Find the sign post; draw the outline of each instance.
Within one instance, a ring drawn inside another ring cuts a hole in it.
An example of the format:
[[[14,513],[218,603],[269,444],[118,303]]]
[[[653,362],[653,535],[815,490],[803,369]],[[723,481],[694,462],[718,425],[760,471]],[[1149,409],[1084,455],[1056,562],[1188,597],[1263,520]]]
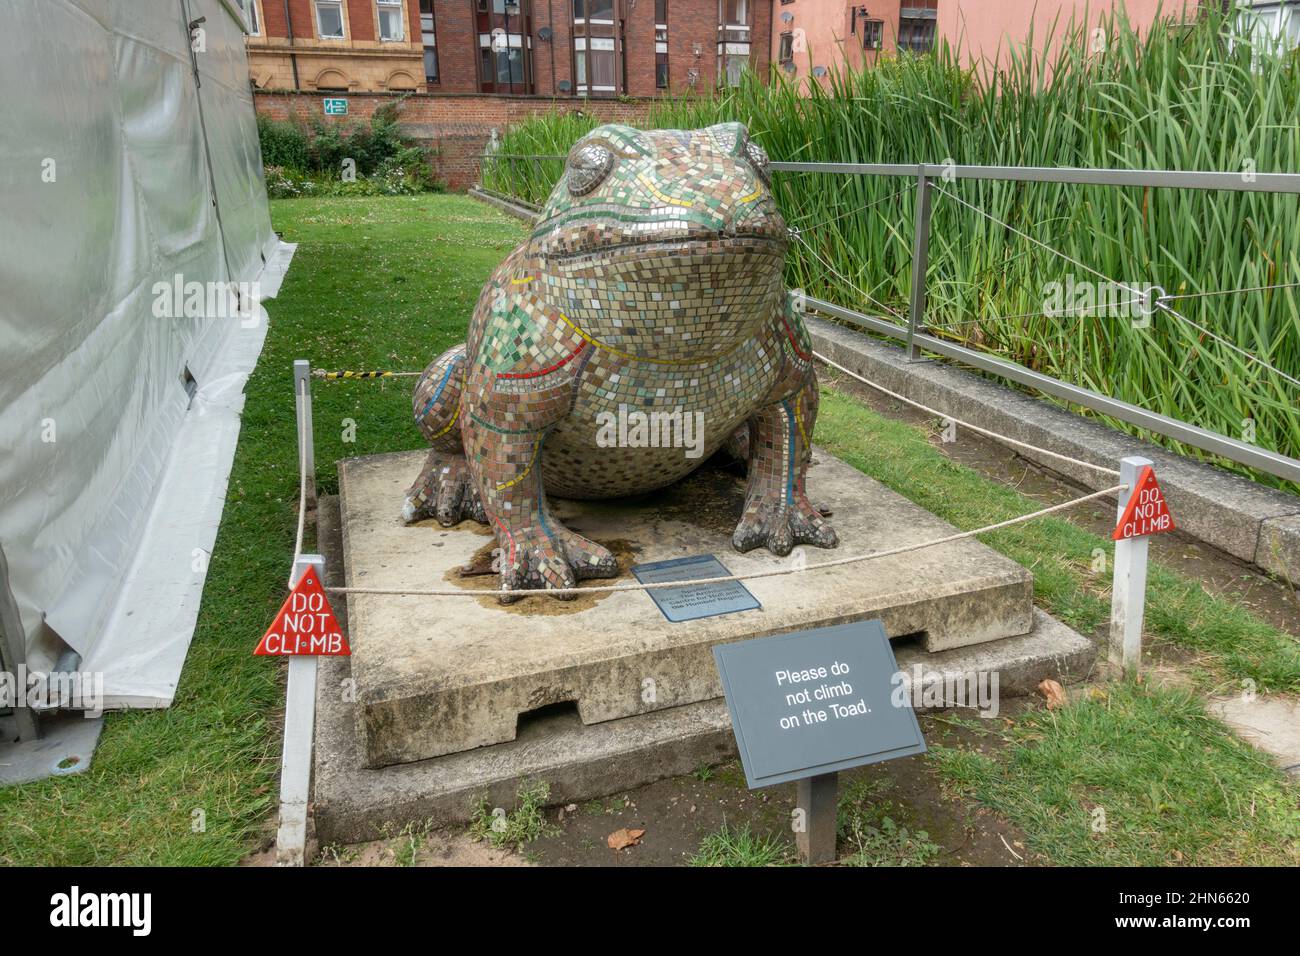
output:
[[[721,645],[713,648],[747,782],[751,789],[787,782],[797,782],[797,805],[791,818],[801,859],[809,865],[834,860],[836,848],[838,772],[866,764],[925,752],[925,744],[881,621],[861,621]]]
[[[1140,674],[1142,633],[1144,617],[1149,535],[1175,530],[1173,521],[1156,479],[1151,460],[1132,455],[1121,460],[1120,480],[1128,488],[1119,495],[1117,526],[1112,536],[1115,541],[1111,615],[1108,652],[1109,662],[1122,669],[1125,676],[1135,678]]]
[[[277,836],[277,866],[303,866],[305,862],[306,835],[310,788],[318,655],[349,655],[350,649],[321,586],[325,564],[320,554],[303,554],[295,562],[291,592],[253,654],[261,656],[289,656],[281,776],[280,812]]]
[[[801,818],[802,826],[796,828],[796,847],[803,863],[810,865],[835,861],[836,855],[838,812],[838,773],[833,772],[800,779],[797,784],[796,812]]]

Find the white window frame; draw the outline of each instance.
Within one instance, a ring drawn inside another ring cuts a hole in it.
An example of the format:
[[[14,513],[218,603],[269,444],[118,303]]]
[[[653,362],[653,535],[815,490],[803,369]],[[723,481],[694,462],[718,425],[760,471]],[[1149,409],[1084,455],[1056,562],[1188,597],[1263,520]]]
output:
[[[260,20],[261,16],[257,5],[259,0],[235,0],[236,4],[240,9],[244,20],[244,24],[248,29],[248,36],[261,36]]]
[[[1288,28],[1291,20],[1300,20],[1300,5],[1293,0],[1255,0],[1255,2],[1240,4],[1236,9],[1237,24],[1254,40],[1257,34],[1256,27],[1262,27],[1262,33],[1267,39],[1276,43],[1281,47],[1285,47],[1288,37]]]
[[[313,7],[317,37],[322,40],[346,40],[347,34],[346,3],[342,0],[314,0]],[[321,7],[330,7],[337,8],[339,12],[340,35],[327,35],[323,31],[320,15]]]
[[[406,26],[406,17],[403,0],[375,0],[376,18],[376,37],[381,42],[405,42]],[[395,37],[384,37],[382,33],[383,18],[381,14],[386,9],[390,11],[396,10],[398,15],[399,35]]]

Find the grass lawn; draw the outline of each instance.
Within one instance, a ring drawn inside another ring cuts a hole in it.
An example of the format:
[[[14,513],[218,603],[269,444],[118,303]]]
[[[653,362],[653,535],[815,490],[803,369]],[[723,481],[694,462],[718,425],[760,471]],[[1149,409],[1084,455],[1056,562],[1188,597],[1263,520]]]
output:
[[[429,195],[411,198],[283,200],[271,204],[276,228],[300,247],[279,299],[267,304],[272,321],[262,358],[248,384],[244,420],[195,637],[172,709],[109,715],[93,766],[84,775],[0,790],[0,861],[12,864],[232,864],[266,836],[275,807],[283,665],[250,654],[284,596],[296,521],[297,479],[291,364],[298,357],[328,369],[418,369],[462,337],[469,314],[487,275],[524,233],[520,224],[464,196]],[[1009,738],[999,757],[937,747],[932,761],[954,789],[1011,817],[1052,860],[1071,863],[1166,862],[1233,862],[1296,861],[1296,788],[1202,711],[1195,697],[1117,686],[1104,698],[1049,713],[1033,713],[992,730]],[[962,528],[1036,508],[1035,503],[939,455],[920,429],[883,418],[845,395],[827,389],[816,438],[836,454]],[[1300,690],[1300,660],[1295,641],[1193,583],[1156,567],[1148,604],[1148,624],[1156,641],[1210,652],[1213,683],[1253,677],[1263,689]],[[410,380],[318,383],[313,391],[318,488],[336,491],[336,459],[423,446],[410,417]],[[1081,630],[1092,631],[1107,615],[1106,580],[1089,572],[1092,549],[1106,543],[1066,521],[1049,519],[990,535],[987,543],[1034,570],[1039,602]],[[848,819],[863,861],[875,860],[884,845],[922,862],[931,854],[923,834],[896,833],[883,820]],[[777,862],[784,851],[755,840],[743,825],[700,847],[697,863],[721,863],[735,847],[749,862]],[[1102,839],[1089,835],[1095,806],[1105,806],[1110,828]]]

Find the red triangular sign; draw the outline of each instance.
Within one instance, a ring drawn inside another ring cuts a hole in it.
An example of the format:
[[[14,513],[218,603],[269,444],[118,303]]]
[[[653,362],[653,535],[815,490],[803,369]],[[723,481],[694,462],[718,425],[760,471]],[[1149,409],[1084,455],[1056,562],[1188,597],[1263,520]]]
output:
[[[329,603],[313,566],[309,565],[286,599],[270,628],[266,632],[254,652],[255,655],[280,656],[350,656],[350,648]]]
[[[1174,527],[1172,517],[1151,466],[1145,466],[1138,477],[1135,488],[1112,536],[1114,541],[1172,531]]]

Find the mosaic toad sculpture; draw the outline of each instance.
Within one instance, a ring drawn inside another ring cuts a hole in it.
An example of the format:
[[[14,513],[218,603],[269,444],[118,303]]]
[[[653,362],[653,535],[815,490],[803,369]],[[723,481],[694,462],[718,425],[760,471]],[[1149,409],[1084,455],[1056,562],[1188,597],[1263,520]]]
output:
[[[576,580],[617,575],[617,561],[608,550],[561,525],[546,497],[604,498],[648,493],[684,477],[725,444],[748,462],[748,487],[733,545],[742,552],[761,546],[781,556],[799,544],[836,547],[836,534],[804,493],[818,395],[809,339],[781,281],[788,232],[769,190],[768,158],[740,123],[727,123],[695,131],[639,131],[619,124],[598,127],[571,149],[564,172],[527,239],[497,268],[481,294],[464,343],[439,356],[420,377],[413,396],[414,417],[433,448],[402,509],[407,522],[434,516],[445,526],[470,517],[492,526],[501,549],[502,589],[573,587]]]

